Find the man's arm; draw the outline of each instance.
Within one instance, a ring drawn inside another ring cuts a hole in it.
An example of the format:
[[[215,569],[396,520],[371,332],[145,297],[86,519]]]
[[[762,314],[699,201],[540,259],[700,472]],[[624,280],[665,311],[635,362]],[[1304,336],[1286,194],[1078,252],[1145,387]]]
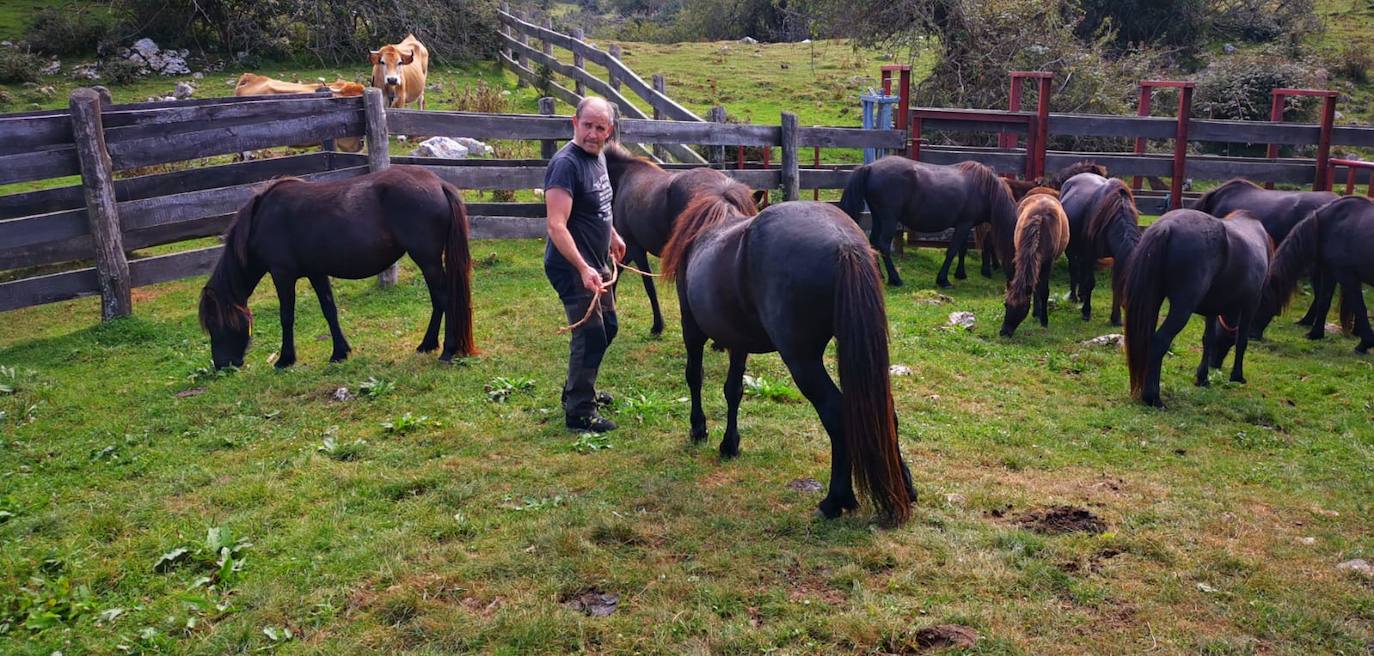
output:
[[[545,195],[548,237],[557,250],[577,271],[584,287],[590,292],[595,293],[604,287],[600,273],[585,262],[577,248],[572,236],[567,227],[572,207],[572,196],[566,189],[554,187],[546,190]]]

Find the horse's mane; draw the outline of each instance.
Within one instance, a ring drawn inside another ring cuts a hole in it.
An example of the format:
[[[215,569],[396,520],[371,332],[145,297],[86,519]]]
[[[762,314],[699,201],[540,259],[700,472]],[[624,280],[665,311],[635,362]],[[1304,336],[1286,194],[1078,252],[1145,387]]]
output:
[[[1103,165],[1098,164],[1091,160],[1083,160],[1062,168],[1058,171],[1050,178],[1046,180],[1046,184],[1055,188],[1061,188],[1064,182],[1075,175],[1086,172],[1092,172],[1104,178],[1108,176],[1108,169]]]
[[[1246,186],[1257,189],[1262,187],[1244,178],[1233,178],[1207,192],[1200,196],[1193,208],[1207,213],[1212,215],[1212,207],[1216,199],[1224,190],[1228,190],[1238,186]]]
[[[602,151],[608,166],[613,164],[626,165],[635,165],[640,164],[661,170],[662,168],[656,163],[646,158],[635,155],[617,142],[610,142],[605,145]]]
[[[1060,199],[1060,192],[1058,189],[1044,185],[1034,187],[1027,191],[1025,197],[1023,197],[1022,202],[1024,202],[1026,198],[1036,195],[1047,195],[1056,199]]]
[[[1128,214],[1131,226],[1138,225],[1139,216],[1131,189],[1123,182],[1113,177],[1106,180],[1106,189],[1093,209],[1085,230],[1084,236],[1087,244],[1095,244],[1098,238],[1112,222],[1124,212]]]
[[[279,185],[288,182],[305,182],[297,177],[283,177],[272,180],[240,209],[223,235],[228,250],[238,261],[240,265],[247,265],[247,248],[257,213],[257,208],[261,200]]]
[[[989,167],[977,161],[965,161],[954,165],[957,169],[973,177],[980,193],[990,199],[995,198],[997,194],[1003,193],[1009,201],[1012,196],[1012,191],[1007,181],[999,176]]]
[[[706,231],[733,217],[756,215],[757,211],[750,187],[728,178],[722,178],[699,191],[688,205],[674,220],[671,234],[660,255],[661,273],[664,279],[674,280],[685,261],[685,257],[692,244]]]

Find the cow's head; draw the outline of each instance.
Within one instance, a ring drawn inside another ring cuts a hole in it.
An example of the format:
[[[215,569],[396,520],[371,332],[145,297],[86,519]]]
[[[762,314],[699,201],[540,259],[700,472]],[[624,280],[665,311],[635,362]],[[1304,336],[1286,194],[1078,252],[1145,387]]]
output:
[[[394,45],[385,45],[380,50],[372,51],[369,56],[374,67],[374,79],[380,76],[384,85],[389,86],[395,86],[401,84],[401,76],[400,67],[411,64],[414,59],[413,50],[403,50]]]

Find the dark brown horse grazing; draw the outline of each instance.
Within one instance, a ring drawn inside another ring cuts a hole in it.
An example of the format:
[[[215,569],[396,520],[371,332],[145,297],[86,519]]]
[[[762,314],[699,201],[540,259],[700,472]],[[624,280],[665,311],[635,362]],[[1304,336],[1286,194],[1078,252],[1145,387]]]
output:
[[[818,507],[827,518],[858,508],[853,478],[886,517],[898,523],[907,519],[916,494],[898,448],[897,423],[890,386],[887,324],[881,280],[868,244],[853,222],[828,203],[788,202],[772,205],[753,217],[746,215],[721,196],[702,196],[689,205],[677,221],[662,258],[663,273],[676,281],[687,360],[686,377],[691,393],[691,436],[694,442],[706,439],[707,429],[701,402],[703,348],[708,338],[730,352],[725,389],[729,417],[720,450],[723,457],[735,457],[739,451],[738,414],[748,353],[778,352],[802,393],[815,407],[831,442],[831,488]],[[827,372],[822,358],[832,337],[836,343],[841,393]]]
[[[1149,405],[1163,407],[1159,389],[1162,358],[1194,312],[1206,318],[1203,340],[1203,356],[1196,371],[1195,385],[1207,386],[1209,365],[1219,369],[1225,353],[1217,328],[1236,335],[1236,354],[1230,380],[1244,384],[1243,359],[1247,343],[1249,325],[1260,301],[1273,246],[1261,223],[1244,212],[1236,212],[1221,220],[1196,210],[1182,209],[1168,212],[1146,230],[1128,262],[1124,290],[1126,305],[1125,335],[1131,394]],[[1167,297],[1170,307],[1164,322],[1155,329],[1160,309]]]
[[[1067,251],[1071,284],[1077,287],[1077,297],[1082,303],[1082,317],[1084,321],[1090,320],[1092,311],[1091,297],[1095,286],[1096,266],[1100,258],[1113,257],[1111,325],[1120,325],[1121,286],[1124,280],[1125,264],[1140,238],[1139,217],[1131,189],[1119,180],[1088,172],[1070,177],[1061,188],[1061,201],[1069,222],[1071,237]]]
[[[1325,205],[1297,224],[1279,247],[1270,270],[1261,317],[1275,313],[1291,299],[1299,277],[1308,268],[1315,267],[1324,271],[1318,279],[1323,287],[1316,292],[1313,308],[1323,320],[1313,323],[1308,336],[1313,339],[1320,338],[1324,332],[1324,320],[1335,287],[1339,284],[1342,291],[1339,315],[1344,328],[1361,337],[1355,351],[1365,355],[1374,344],[1374,335],[1362,293],[1361,283],[1374,285],[1374,202],[1362,197],[1348,196]]]
[[[288,367],[297,360],[293,335],[296,280],[306,277],[314,287],[333,339],[332,362],[346,359],[351,349],[340,329],[329,277],[359,279],[377,275],[407,253],[418,264],[429,290],[433,313],[418,351],[428,352],[438,348],[438,330],[443,314],[448,314],[442,360],[474,353],[470,286],[471,264],[468,243],[468,221],[458,190],[422,167],[396,166],[384,171],[335,182],[307,182],[292,178],[273,181],[240,210],[225,235],[226,247],[201,294],[200,323],[210,336],[214,367],[242,366],[251,333],[252,315],[246,306],[249,296],[265,274],[271,274],[280,302],[282,345],[276,367]]]
[[[1012,280],[1006,291],[1004,320],[1000,332],[1003,337],[1011,337],[1025,318],[1033,299],[1035,315],[1043,326],[1048,326],[1048,309],[1049,281],[1055,259],[1063,253],[1069,242],[1069,224],[1058,199],[1058,192],[1049,187],[1038,187],[1029,191],[1018,205],[1018,216],[1014,241],[1014,271]]]
[[[1340,197],[1332,192],[1286,191],[1265,189],[1247,180],[1238,178],[1224,183],[1201,196],[1193,208],[1217,216],[1224,216],[1236,210],[1248,211],[1262,223],[1275,244],[1282,244],[1289,233],[1298,223],[1315,210]],[[1316,316],[1315,311],[1321,303],[1316,298],[1306,315],[1297,322],[1301,325],[1324,325],[1325,316]],[[1253,323],[1251,333],[1253,338],[1260,339],[1268,323],[1266,319]],[[1314,271],[1312,282],[1314,290],[1329,288],[1319,279],[1320,269]]]
[[[970,230],[980,223],[991,222],[993,240],[999,259],[1005,262],[1011,261],[1012,239],[1016,218],[1016,208],[1007,184],[985,165],[970,161],[951,166],[922,163],[899,156],[887,156],[867,165],[857,167],[850,176],[839,205],[857,223],[866,201],[872,217],[870,243],[882,253],[890,285],[903,284],[891,257],[891,246],[899,222],[914,231],[933,232],[955,228],[943,265],[936,277],[937,286],[951,288],[948,277],[949,268],[956,254],[960,257],[955,276],[960,279],[966,278],[963,259]]]
[[[682,171],[666,171],[647,159],[638,158],[620,146],[614,144],[604,150],[608,173],[614,192],[614,226],[627,245],[625,258],[642,271],[651,272],[648,254],[659,255],[669,238],[674,220],[694,198],[702,194],[723,194],[741,212],[750,215],[758,212],[747,186],[732,184],[728,176],[713,169],[699,168]],[[653,312],[652,336],[661,334],[664,325],[653,279],[649,276],[642,276],[643,284]]]

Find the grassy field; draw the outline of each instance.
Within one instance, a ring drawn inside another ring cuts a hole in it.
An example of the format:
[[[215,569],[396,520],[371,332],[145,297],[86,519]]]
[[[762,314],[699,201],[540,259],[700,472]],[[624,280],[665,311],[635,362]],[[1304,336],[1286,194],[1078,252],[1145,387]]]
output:
[[[1164,413],[1131,403],[1121,354],[1079,342],[1113,330],[1101,319],[1085,324],[1064,302],[1061,270],[1050,330],[1026,325],[1013,341],[997,337],[1000,285],[973,275],[945,300],[927,290],[937,260],[930,249],[900,259],[909,287],[888,290],[893,360],[914,373],[893,379],[903,443],[921,496],[911,525],[880,530],[869,513],[830,522],[811,517],[818,496],[797,481],[827,478],[827,441],[809,404],[787,400],[790,382],[776,355],[752,357],[749,374],[763,379],[742,408],[743,456],[723,463],[712,446],[689,447],[675,308],[664,339],[647,338],[648,308],[636,282],[622,288],[622,332],[602,371],[623,428],[601,441],[564,431],[557,406],[566,340],[553,333],[562,318],[540,272],[540,242],[476,242],[479,357],[453,367],[413,353],[428,303],[412,268],[394,290],[377,291],[368,280],[338,285],[342,322],[357,351],[346,364],[328,365],[324,325],[310,293],[300,292],[299,365],[281,372],[267,364],[280,343],[271,285],[254,294],[258,337],[244,369],[226,376],[209,373],[207,341],[195,325],[196,280],[137,290],[137,317],[98,326],[93,298],[7,313],[0,337],[0,652],[17,654],[146,652],[489,653],[859,653],[916,651],[918,629],[943,622],[970,626],[982,636],[970,654],[1245,653],[1365,653],[1374,642],[1374,582],[1335,568],[1342,560],[1373,557],[1374,361],[1353,355],[1346,337],[1311,343],[1283,318],[1249,354],[1249,385],[1190,386],[1200,328],[1190,325],[1166,361]],[[1106,522],[1102,532],[1046,535],[1023,526],[1027,514],[1058,505],[1086,508]],[[708,356],[707,405],[714,440],[722,430],[723,355]],[[563,603],[589,590],[619,595],[614,615],[588,618]],[[956,309],[977,313],[971,333],[942,327]],[[357,398],[333,400],[341,386]]]

